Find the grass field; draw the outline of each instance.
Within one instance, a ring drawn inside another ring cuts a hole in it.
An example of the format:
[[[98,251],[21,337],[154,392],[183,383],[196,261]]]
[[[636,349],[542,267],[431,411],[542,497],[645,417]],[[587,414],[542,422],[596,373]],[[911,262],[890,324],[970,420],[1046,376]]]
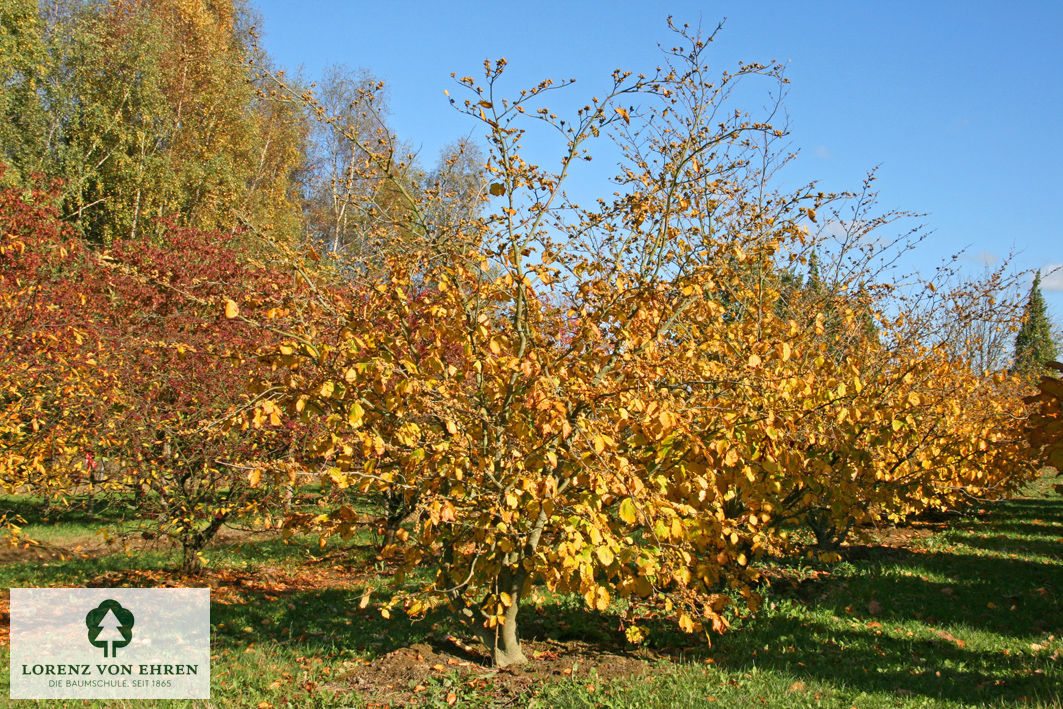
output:
[[[25,532],[47,543],[41,548],[4,550],[0,556],[0,586],[212,586],[212,700],[195,702],[11,702],[19,706],[302,707],[393,706],[544,707],[856,707],[1063,706],[1063,498],[1051,492],[1052,479],[1042,478],[1016,499],[984,506],[949,520],[882,532],[871,544],[847,547],[843,563],[773,568],[762,611],[707,648],[667,628],[656,629],[643,648],[624,644],[615,614],[588,612],[573,598],[549,598],[529,608],[521,629],[534,659],[528,667],[497,672],[480,664],[478,651],[444,615],[415,622],[402,618],[383,619],[373,607],[359,609],[359,599],[368,584],[378,599],[387,594],[388,569],[376,559],[366,538],[319,548],[315,539],[300,536],[287,543],[272,536],[231,529],[206,554],[209,569],[200,580],[182,579],[166,571],[177,559],[173,551],[123,531],[81,509],[44,511],[40,500],[0,498],[0,508],[14,508],[30,522]],[[8,700],[7,651],[0,672],[0,704]],[[0,607],[4,625],[0,642],[6,645],[7,591]]]

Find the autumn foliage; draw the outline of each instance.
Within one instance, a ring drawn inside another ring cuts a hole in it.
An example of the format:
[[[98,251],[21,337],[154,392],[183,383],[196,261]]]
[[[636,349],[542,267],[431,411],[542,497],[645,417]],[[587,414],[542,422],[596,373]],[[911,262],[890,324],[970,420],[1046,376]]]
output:
[[[1038,461],[1052,467],[1058,472],[1063,470],[1063,383],[1058,376],[1043,375],[1037,385],[1038,392],[1025,400],[1036,408],[1030,418],[1027,434],[1031,445],[1037,456]],[[1063,371],[1063,362],[1048,362],[1047,367],[1056,371]],[[1063,485],[1058,485],[1055,490],[1063,492]]]
[[[229,516],[242,511],[263,495],[249,486],[247,463],[287,455],[291,429],[251,436],[233,431],[227,419],[247,401],[245,384],[255,364],[234,356],[263,344],[263,335],[224,315],[225,303],[244,303],[247,310],[268,293],[297,292],[289,276],[246,262],[224,237],[187,228],[165,227],[166,241],[157,244],[119,239],[106,250],[89,249],[56,214],[54,192],[5,189],[0,194],[0,229],[3,233],[0,317],[4,336],[0,356],[3,384],[3,454],[0,481],[8,492],[29,491],[64,495],[87,489],[131,491],[137,496],[137,516],[147,518],[153,532],[173,536],[185,551],[184,566],[197,568],[197,553]]]
[[[455,105],[483,125],[491,148],[478,242],[440,259],[429,223],[412,220],[426,248],[390,262],[386,280],[360,287],[334,328],[341,338],[328,342],[306,330],[277,349],[273,362],[288,373],[267,404],[284,419],[321,425],[309,450],[326,486],[404,499],[414,514],[385,551],[408,571],[427,565],[436,573],[420,590],[392,595],[384,614],[400,605],[412,615],[442,604],[468,621],[499,666],[523,661],[516,620],[522,603],[541,588],[582,596],[588,608],[603,611],[620,600],[629,639],[641,641],[647,618],[671,617],[682,630],[709,635],[725,630],[734,614],[757,609],[757,558],[803,548],[802,527],[825,560],[852,531],[1005,494],[1028,477],[1017,387],[1004,375],[987,373],[890,304],[891,287],[865,279],[824,297],[793,283],[807,261],[818,210],[845,197],[818,193],[811,185],[786,194],[770,188],[771,143],[781,132],[728,106],[737,84],[784,81],[777,66],[748,65],[711,83],[702,61],[707,41],[680,31],[682,45],[668,54],[669,65],[653,76],[614,73],[612,88],[564,121],[538,105],[550,81],[503,100],[497,90],[506,63],[485,63],[486,86],[467,76],[457,81],[471,98]],[[562,187],[599,135],[611,135],[623,152],[613,197],[585,210],[570,203]],[[567,139],[557,167],[549,171],[520,157],[526,124],[537,117]],[[295,521],[326,533],[350,533],[360,518],[353,508],[339,505],[332,513]],[[411,216],[432,209],[409,195]]]
[[[67,49],[95,56],[101,76],[119,76],[143,52],[146,79],[117,108],[93,72],[72,75],[86,111],[62,145],[7,150],[19,171],[0,192],[0,484],[5,492],[66,496],[99,489],[134,504],[153,534],[169,535],[181,546],[184,570],[197,571],[203,546],[232,518],[285,519],[284,530],[348,536],[365,525],[384,533],[381,554],[400,568],[383,614],[448,608],[479,636],[497,666],[525,662],[517,626],[521,606],[543,590],[580,596],[589,611],[617,610],[629,641],[640,643],[661,618],[709,639],[758,606],[761,560],[791,554],[833,562],[843,542],[876,526],[1007,495],[1029,479],[1040,451],[1059,466],[1059,381],[1045,379],[1029,429],[1022,382],[989,355],[1018,319],[984,317],[1001,281],[939,289],[932,278],[889,282],[879,265],[903,214],[872,215],[871,179],[858,194],[824,194],[813,183],[782,190],[773,176],[786,162],[773,121],[786,80],[779,64],[745,64],[716,76],[706,65],[711,39],[679,27],[661,68],[646,75],[616,70],[604,90],[564,119],[543,104],[558,85],[548,80],[503,99],[505,61],[485,62],[483,80],[459,76],[452,104],[482,130],[487,151],[461,143],[433,175],[419,169],[384,125],[370,80],[351,87],[338,79],[325,101],[280,76],[233,68],[256,56],[240,37],[232,3],[109,2],[82,27],[84,44],[39,50],[63,68]],[[299,216],[294,175],[310,119],[320,122],[318,152],[341,161],[309,180]],[[557,161],[546,167],[523,152],[534,127],[561,137]],[[617,168],[600,186],[584,164],[603,152]],[[130,125],[151,118],[170,138],[150,145]],[[737,101],[758,91],[769,98],[763,115],[750,116]],[[313,480],[310,508],[291,509],[293,492]],[[27,34],[46,39],[28,9],[16,18]],[[28,174],[34,160],[60,179],[48,186]],[[427,582],[401,585],[404,578],[427,567]],[[581,205],[574,197],[603,186]]]

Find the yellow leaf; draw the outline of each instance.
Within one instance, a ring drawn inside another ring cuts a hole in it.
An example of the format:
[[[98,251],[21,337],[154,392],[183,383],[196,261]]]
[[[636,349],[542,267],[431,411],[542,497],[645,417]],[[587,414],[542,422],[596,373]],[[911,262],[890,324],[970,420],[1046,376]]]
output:
[[[236,302],[228,298],[225,302],[225,308],[224,313],[226,318],[231,319],[237,317],[239,314],[239,308]]]
[[[604,611],[608,609],[610,602],[610,596],[608,591],[603,587],[598,587],[595,599],[594,607],[600,611]]]
[[[503,196],[506,192],[505,186],[500,183],[492,183],[490,186],[489,191],[492,196]]]
[[[620,505],[618,513],[621,520],[628,524],[634,524],[637,518],[635,506],[631,498],[625,498]]]
[[[601,546],[596,549],[596,554],[603,565],[608,566],[612,564],[615,558],[611,549],[607,546]]]
[[[337,468],[331,468],[328,472],[329,479],[339,488],[342,489],[347,488],[349,484],[347,476]]]
[[[621,107],[617,107],[615,110],[627,124],[630,124],[630,118],[629,114],[627,110]]]
[[[360,426],[364,417],[364,410],[358,402],[354,402],[349,409],[348,418],[349,426],[356,427]]]

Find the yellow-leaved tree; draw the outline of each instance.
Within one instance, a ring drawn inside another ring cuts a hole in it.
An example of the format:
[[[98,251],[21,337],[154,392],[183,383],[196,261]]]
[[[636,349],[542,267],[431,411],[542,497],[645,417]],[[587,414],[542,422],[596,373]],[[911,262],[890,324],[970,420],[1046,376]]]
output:
[[[964,419],[963,405],[989,389],[964,390],[973,381],[987,381],[933,343],[907,340],[889,327],[871,283],[831,300],[805,298],[786,276],[788,265],[805,263],[817,210],[839,198],[806,186],[786,192],[771,188],[780,129],[737,108],[734,99],[762,82],[775,103],[785,80],[778,65],[747,64],[714,78],[705,66],[706,38],[676,27],[678,45],[651,76],[615,71],[610,88],[565,119],[541,105],[544,94],[560,86],[547,81],[506,99],[497,91],[506,62],[485,63],[485,80],[457,79],[468,97],[454,104],[484,127],[488,146],[482,211],[465,210],[455,243],[439,232],[440,190],[410,191],[401,173],[393,176],[402,214],[403,254],[361,271],[383,276],[354,280],[330,328],[306,326],[271,354],[284,383],[262,382],[247,427],[300,418],[315,435],[300,459],[334,488],[383,494],[411,514],[385,549],[407,571],[428,565],[435,573],[419,588],[402,587],[383,607],[415,614],[440,605],[452,609],[482,639],[494,665],[524,662],[518,631],[520,606],[537,587],[581,595],[589,608],[603,611],[622,598],[628,638],[639,641],[649,615],[669,617],[686,632],[723,632],[732,613],[757,608],[755,557],[783,543],[790,526],[806,522],[827,547],[856,525],[925,508],[987,470],[983,450],[1004,418],[981,405]],[[618,167],[607,196],[581,207],[564,191],[600,137],[614,140]],[[523,157],[522,145],[528,125],[544,125],[562,138],[560,160],[550,169]],[[360,522],[355,510],[340,506],[329,515],[293,518],[292,523],[345,534]],[[402,161],[364,141],[357,146],[382,177]]]

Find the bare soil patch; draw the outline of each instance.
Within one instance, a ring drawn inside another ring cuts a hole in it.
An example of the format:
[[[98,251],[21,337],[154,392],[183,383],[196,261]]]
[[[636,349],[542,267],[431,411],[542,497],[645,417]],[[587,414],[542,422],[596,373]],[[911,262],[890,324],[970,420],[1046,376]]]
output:
[[[599,682],[619,678],[638,678],[652,671],[655,661],[650,651],[614,652],[579,641],[523,641],[522,645],[531,662],[514,668],[496,669],[487,666],[487,657],[476,648],[452,637],[433,643],[419,643],[395,650],[372,662],[353,664],[331,684],[330,688],[339,692],[355,691],[372,706],[383,707],[416,706],[421,695],[433,683],[448,677],[468,689],[484,691],[492,696],[492,706],[522,706],[538,684],[567,678],[576,679],[592,686]]]

